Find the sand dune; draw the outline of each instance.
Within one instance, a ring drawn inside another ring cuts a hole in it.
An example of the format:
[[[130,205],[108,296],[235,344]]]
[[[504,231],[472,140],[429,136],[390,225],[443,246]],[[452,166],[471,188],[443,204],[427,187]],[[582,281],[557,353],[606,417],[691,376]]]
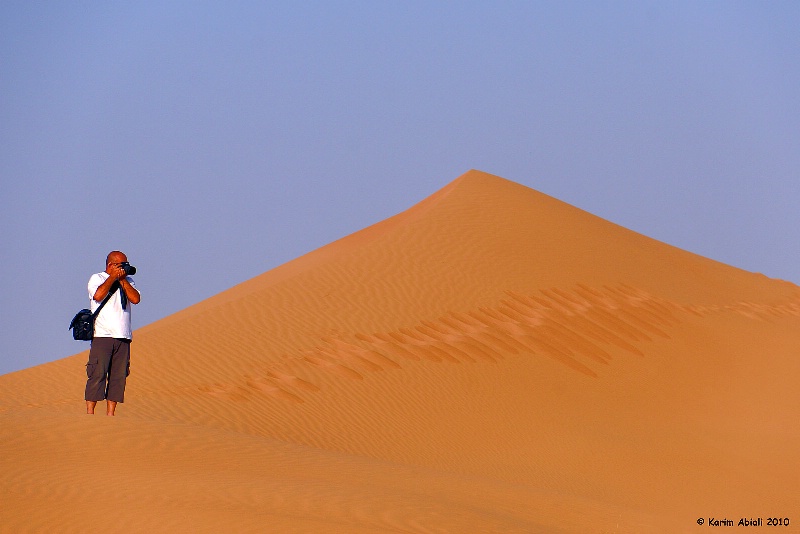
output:
[[[135,332],[129,390],[116,418],[82,415],[84,353],[0,377],[1,532],[79,532],[96,526],[98,514],[120,532],[698,532],[697,519],[791,518],[780,532],[800,532],[800,387],[800,287],[709,260],[642,236],[525,187],[472,170],[411,209],[326,246]]]

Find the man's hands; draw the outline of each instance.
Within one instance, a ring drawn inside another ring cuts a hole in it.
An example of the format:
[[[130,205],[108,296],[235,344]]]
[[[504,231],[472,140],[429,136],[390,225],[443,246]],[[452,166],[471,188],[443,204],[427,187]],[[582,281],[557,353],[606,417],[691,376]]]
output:
[[[109,276],[98,288],[93,298],[98,302],[102,301],[117,282],[121,283],[121,288],[135,305],[139,300],[139,294],[125,279],[127,276],[126,272],[121,268],[119,263],[108,263],[105,271]]]
[[[127,280],[127,273],[118,264],[108,266],[113,268],[114,272],[109,278],[116,277],[116,280],[120,283],[121,291],[124,291],[129,301],[133,304],[138,304],[140,301],[140,294]]]
[[[110,264],[108,267],[106,272],[116,281],[122,280],[127,277],[127,273],[120,266],[120,264]]]
[[[95,301],[99,302],[103,300],[114,285],[119,282],[121,289],[132,304],[138,304],[140,301],[140,294],[127,279],[127,274],[121,266],[123,262],[127,262],[127,258],[121,251],[114,251],[108,254],[105,271],[109,276],[98,288],[93,297]]]

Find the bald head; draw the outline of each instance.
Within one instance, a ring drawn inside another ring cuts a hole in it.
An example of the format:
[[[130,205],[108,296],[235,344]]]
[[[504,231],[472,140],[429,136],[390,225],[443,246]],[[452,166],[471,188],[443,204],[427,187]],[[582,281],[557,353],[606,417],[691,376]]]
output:
[[[119,251],[112,251],[107,255],[106,264],[107,267],[110,264],[117,264],[128,261],[126,255]]]

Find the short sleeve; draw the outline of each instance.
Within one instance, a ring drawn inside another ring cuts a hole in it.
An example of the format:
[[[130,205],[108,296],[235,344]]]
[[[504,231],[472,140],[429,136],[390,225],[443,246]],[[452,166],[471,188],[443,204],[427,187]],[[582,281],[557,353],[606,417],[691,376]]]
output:
[[[99,274],[93,274],[88,283],[88,293],[90,300],[93,300],[94,296],[96,292],[99,287],[104,281],[103,277]]]

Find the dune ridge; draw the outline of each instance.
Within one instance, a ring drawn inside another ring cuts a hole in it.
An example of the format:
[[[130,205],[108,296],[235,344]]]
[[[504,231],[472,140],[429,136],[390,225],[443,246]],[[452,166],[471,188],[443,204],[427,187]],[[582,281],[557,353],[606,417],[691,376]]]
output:
[[[698,517],[797,516],[783,532],[799,531],[798,391],[800,335],[800,287],[749,273],[648,238],[518,184],[472,170],[407,211],[341,239],[135,332],[127,400],[116,419],[81,415],[84,353],[0,377],[0,468],[4,511],[0,513],[0,531],[78,532],[92,524],[82,512],[83,488],[119,487],[128,497],[118,504],[119,532],[695,532]],[[92,468],[86,469],[86,451],[109,450]]]

